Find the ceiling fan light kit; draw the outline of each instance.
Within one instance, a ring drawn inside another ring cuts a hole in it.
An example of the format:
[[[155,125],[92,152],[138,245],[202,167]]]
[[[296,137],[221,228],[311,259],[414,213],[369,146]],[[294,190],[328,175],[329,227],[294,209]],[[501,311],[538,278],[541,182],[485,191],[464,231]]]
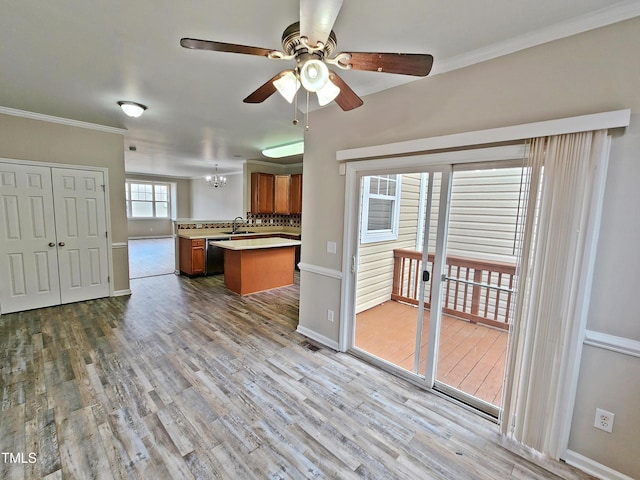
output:
[[[363,101],[327,64],[345,70],[351,69],[375,72],[391,73],[423,77],[429,75],[433,62],[433,56],[425,54],[343,52],[331,57],[337,46],[337,39],[332,29],[344,0],[300,0],[300,20],[286,28],[282,36],[283,51],[191,38],[182,38],[180,43],[184,48],[225,52],[262,56],[276,60],[296,60],[295,69],[284,71],[269,80],[244,99],[244,103],[261,103],[277,91],[291,104],[294,99],[301,84],[307,92],[315,92],[318,97],[318,103],[322,106],[335,100],[339,107],[346,111],[362,106]]]
[[[305,61],[300,69],[300,81],[305,89],[311,92],[317,92],[325,86],[329,79],[329,74],[328,67],[320,59],[312,59]]]
[[[117,104],[119,105],[126,115],[133,118],[137,118],[141,116],[148,107],[139,103],[134,102],[130,101],[118,101]]]
[[[299,89],[301,84],[297,77],[293,71],[288,71],[273,82],[274,85],[278,91],[288,102],[288,103],[292,103]]]

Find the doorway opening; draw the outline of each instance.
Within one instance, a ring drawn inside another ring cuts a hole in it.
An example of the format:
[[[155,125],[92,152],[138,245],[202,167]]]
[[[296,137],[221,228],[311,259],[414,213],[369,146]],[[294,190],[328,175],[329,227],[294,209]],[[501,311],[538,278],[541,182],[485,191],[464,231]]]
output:
[[[128,243],[129,261],[129,275],[130,279],[141,278],[153,276],[172,274],[175,270],[175,240],[171,237],[164,238],[136,239],[129,239]]]

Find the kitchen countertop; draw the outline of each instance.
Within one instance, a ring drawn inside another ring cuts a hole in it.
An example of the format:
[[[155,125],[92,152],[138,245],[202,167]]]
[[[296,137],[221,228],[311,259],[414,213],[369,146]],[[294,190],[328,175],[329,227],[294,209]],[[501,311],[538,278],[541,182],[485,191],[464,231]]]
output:
[[[222,248],[233,250],[249,250],[284,247],[291,247],[301,245],[301,241],[277,237],[269,237],[271,238],[248,239],[242,240],[238,240],[216,241],[211,243]]]

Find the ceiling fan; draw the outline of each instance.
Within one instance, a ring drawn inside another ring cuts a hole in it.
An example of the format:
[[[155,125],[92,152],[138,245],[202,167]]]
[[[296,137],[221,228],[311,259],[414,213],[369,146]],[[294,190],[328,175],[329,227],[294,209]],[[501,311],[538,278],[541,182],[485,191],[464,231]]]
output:
[[[343,52],[331,57],[337,46],[336,37],[332,29],[344,0],[300,0],[300,20],[286,28],[282,36],[283,51],[250,46],[189,38],[181,38],[180,46],[191,49],[206,50],[264,56],[270,59],[295,60],[296,64],[295,68],[281,71],[262,85],[243,100],[246,103],[261,103],[278,90],[289,103],[293,101],[301,85],[309,92],[316,92],[319,105],[325,105],[334,100],[345,111],[354,109],[362,105],[363,101],[328,65],[345,70],[349,69],[400,74],[424,77],[428,75],[433,63],[433,56],[426,54]]]

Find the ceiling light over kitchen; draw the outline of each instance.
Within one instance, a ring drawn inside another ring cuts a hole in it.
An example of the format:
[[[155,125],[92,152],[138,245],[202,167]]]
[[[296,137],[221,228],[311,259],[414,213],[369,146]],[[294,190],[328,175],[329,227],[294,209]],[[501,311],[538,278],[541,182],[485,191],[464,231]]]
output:
[[[135,102],[127,101],[118,101],[117,104],[121,107],[125,114],[131,117],[135,118],[140,117],[147,108],[146,106]]]
[[[262,150],[262,154],[267,157],[272,158],[280,158],[295,155],[299,155],[304,153],[304,141],[273,147],[271,147]]]
[[[226,185],[227,179],[226,177],[218,175],[218,165],[216,164],[215,168],[215,172],[216,172],[213,176],[209,175],[205,177],[205,180],[208,185],[215,188],[223,187]]]

